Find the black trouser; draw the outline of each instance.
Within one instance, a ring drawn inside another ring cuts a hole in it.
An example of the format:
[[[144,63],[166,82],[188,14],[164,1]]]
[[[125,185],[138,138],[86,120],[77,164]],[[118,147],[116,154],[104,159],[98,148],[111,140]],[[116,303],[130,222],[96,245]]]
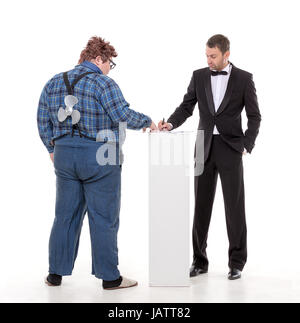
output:
[[[204,167],[204,172],[199,176],[195,176],[195,209],[193,229],[193,237],[194,259],[193,264],[197,267],[208,269],[208,261],[206,251],[208,233],[212,210],[216,188],[218,173],[220,176],[224,200],[227,230],[229,241],[229,267],[242,270],[246,262],[247,256],[247,232],[245,216],[244,195],[244,189],[242,153],[235,150],[222,140],[221,135],[213,135],[211,147],[209,155]]]

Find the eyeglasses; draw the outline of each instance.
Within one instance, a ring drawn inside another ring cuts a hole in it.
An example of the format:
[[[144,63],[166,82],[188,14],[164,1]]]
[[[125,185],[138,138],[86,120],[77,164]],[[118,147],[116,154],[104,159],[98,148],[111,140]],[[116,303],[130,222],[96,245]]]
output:
[[[116,64],[110,59],[109,60],[110,64],[110,68],[111,70],[115,68]]]

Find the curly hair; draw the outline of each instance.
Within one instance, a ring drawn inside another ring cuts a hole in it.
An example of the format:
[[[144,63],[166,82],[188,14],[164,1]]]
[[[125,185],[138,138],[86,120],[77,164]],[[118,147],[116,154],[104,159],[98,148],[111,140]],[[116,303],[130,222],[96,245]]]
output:
[[[111,44],[100,37],[94,36],[90,38],[86,46],[82,51],[79,59],[78,64],[80,64],[86,60],[90,61],[90,60],[94,59],[98,56],[100,56],[104,64],[109,58],[113,57],[117,57],[118,54],[116,52],[114,47],[110,45]]]

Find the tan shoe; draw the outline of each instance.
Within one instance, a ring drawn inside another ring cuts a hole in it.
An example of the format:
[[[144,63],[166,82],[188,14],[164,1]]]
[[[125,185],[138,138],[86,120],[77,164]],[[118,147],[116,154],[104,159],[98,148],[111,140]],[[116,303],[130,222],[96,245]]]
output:
[[[138,285],[138,282],[134,280],[129,279],[123,276],[122,277],[122,281],[120,285],[116,287],[106,288],[103,289],[108,290],[112,290],[126,288],[133,287]]]

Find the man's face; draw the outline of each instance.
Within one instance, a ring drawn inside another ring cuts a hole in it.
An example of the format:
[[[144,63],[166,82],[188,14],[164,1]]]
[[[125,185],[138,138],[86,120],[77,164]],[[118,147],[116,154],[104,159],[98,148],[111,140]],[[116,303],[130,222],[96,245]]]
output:
[[[210,48],[206,46],[206,51],[207,61],[208,65],[211,70],[217,70],[219,71],[223,69],[227,64],[230,53],[229,51],[225,52],[224,55],[222,53],[218,47]]]

